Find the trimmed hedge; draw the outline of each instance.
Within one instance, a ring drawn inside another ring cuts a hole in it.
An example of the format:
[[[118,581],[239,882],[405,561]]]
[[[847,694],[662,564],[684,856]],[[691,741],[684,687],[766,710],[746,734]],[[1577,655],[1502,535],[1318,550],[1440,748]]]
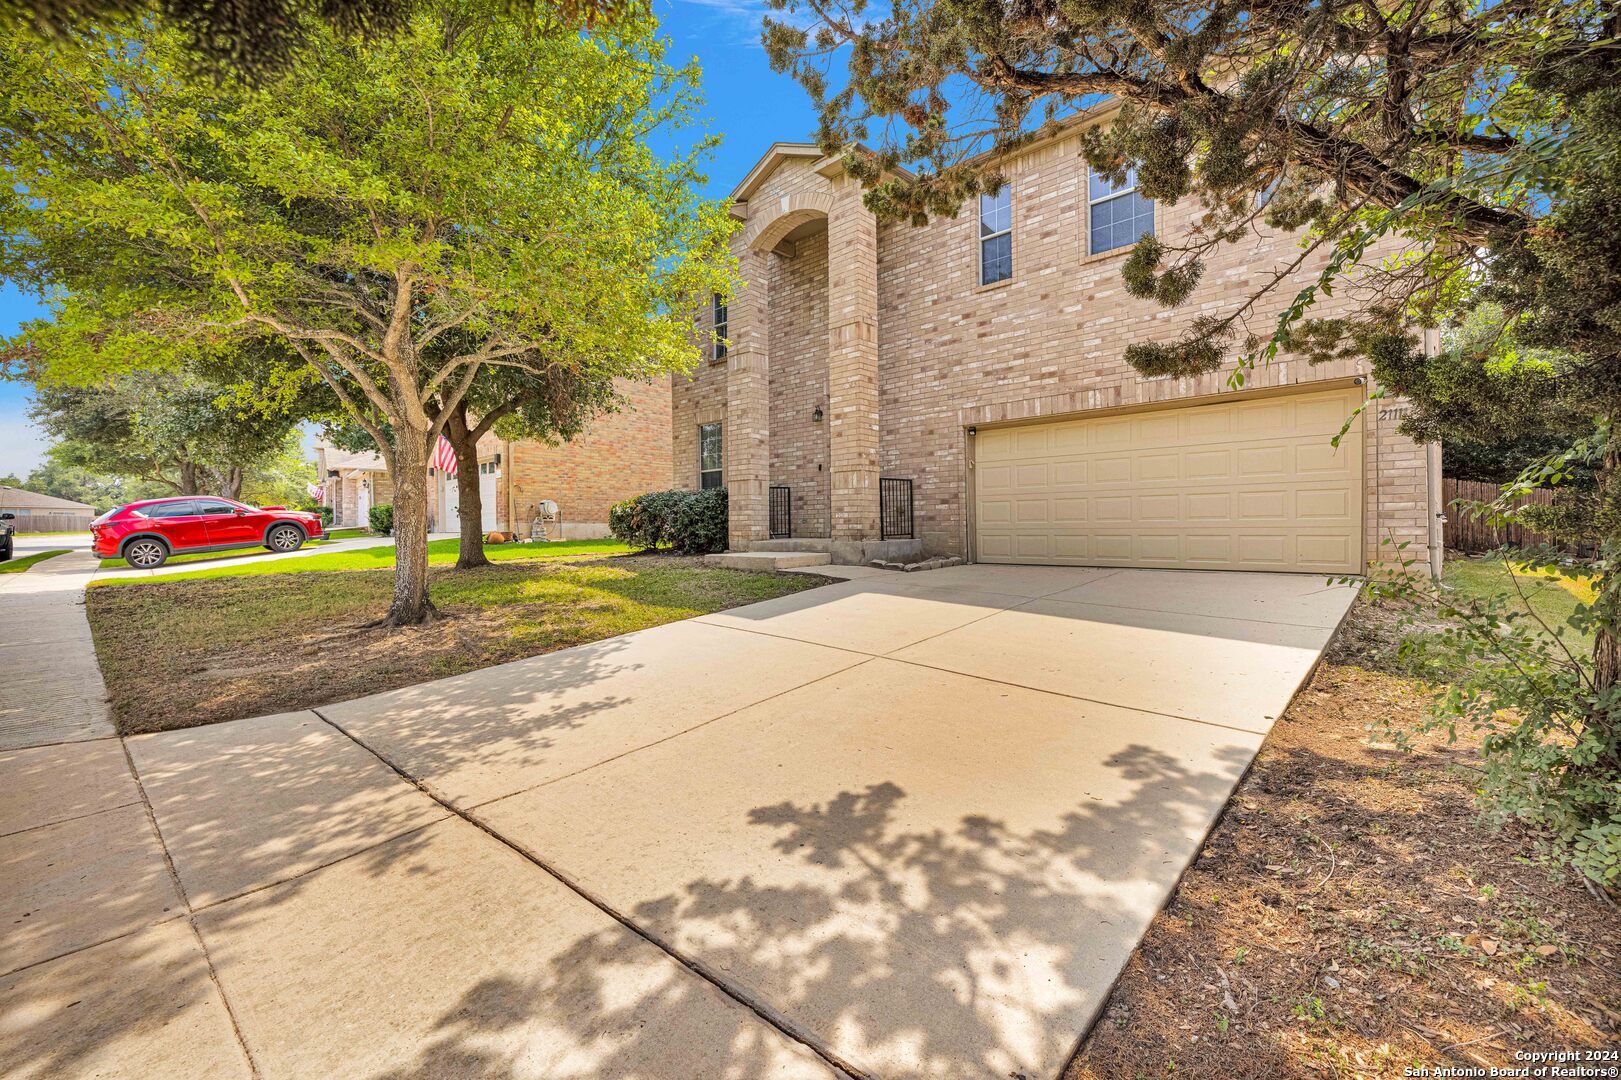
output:
[[[393,530],[393,510],[391,504],[381,504],[370,507],[368,515],[370,528],[373,533],[380,535],[391,535]]]
[[[647,551],[665,547],[682,554],[701,554],[725,550],[727,541],[727,494],[724,488],[699,491],[673,490],[647,493],[618,503],[609,512],[609,527],[614,536],[634,548]]]

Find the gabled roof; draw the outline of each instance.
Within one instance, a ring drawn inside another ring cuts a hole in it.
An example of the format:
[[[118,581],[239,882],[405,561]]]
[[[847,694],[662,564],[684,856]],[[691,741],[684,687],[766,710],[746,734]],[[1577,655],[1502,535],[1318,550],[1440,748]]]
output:
[[[86,504],[9,486],[0,486],[0,507],[9,508],[22,508],[67,511],[94,510],[93,506]]]
[[[732,192],[730,202],[745,202],[783,162],[796,159],[818,161],[824,156],[816,145],[805,143],[777,142],[772,145]]]

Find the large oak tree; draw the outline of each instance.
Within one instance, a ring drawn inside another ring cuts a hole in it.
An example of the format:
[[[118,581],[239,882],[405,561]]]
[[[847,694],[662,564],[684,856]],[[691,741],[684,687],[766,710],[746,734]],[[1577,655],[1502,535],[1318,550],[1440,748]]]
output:
[[[285,74],[262,86],[194,78],[186,45],[173,33],[144,26],[75,35],[43,49],[26,34],[0,39],[0,273],[55,296],[47,376],[90,385],[115,370],[164,368],[199,341],[268,339],[300,361],[285,380],[320,380],[376,443],[395,480],[396,586],[387,624],[411,624],[432,616],[426,567],[427,469],[432,446],[482,372],[499,366],[545,380],[561,365],[634,378],[685,367],[695,359],[683,299],[731,286],[725,209],[694,194],[708,141],[660,157],[648,145],[693,119],[697,71],[671,68],[651,20],[630,20],[603,35],[539,34],[495,4],[451,3],[416,15],[396,38],[363,43],[314,24]],[[615,146],[609,161],[590,152],[604,140]]]

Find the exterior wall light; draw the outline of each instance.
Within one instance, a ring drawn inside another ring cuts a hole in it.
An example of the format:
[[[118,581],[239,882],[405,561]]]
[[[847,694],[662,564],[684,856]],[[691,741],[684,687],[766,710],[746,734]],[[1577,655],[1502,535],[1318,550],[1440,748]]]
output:
[[[813,422],[819,423],[823,420],[824,414],[821,405],[814,406],[812,417]]]

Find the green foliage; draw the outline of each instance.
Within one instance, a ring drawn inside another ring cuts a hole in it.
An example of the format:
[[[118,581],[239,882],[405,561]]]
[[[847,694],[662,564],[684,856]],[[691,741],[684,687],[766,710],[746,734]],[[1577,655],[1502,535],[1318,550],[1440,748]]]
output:
[[[610,509],[609,527],[614,536],[637,550],[651,550],[672,545],[672,519],[681,505],[692,493],[683,489],[647,493],[621,501]]]
[[[669,528],[669,542],[678,553],[694,555],[723,551],[727,546],[728,523],[727,492],[725,488],[713,488],[690,493],[680,502],[671,516]]]
[[[368,521],[371,531],[378,535],[393,535],[393,507],[390,503],[371,506],[368,512]]]
[[[301,46],[283,73],[261,85],[196,77],[184,39],[144,20],[101,26],[47,42],[0,31],[0,275],[53,298],[51,324],[31,326],[11,347],[45,382],[94,387],[112,371],[173,371],[198,351],[262,350],[265,360],[251,394],[278,410],[316,385],[374,441],[393,475],[401,522],[426,527],[426,459],[450,416],[493,366],[524,372],[546,386],[567,385],[569,372],[593,389],[614,377],[651,378],[698,362],[685,308],[691,296],[731,291],[735,278],[726,240],[735,227],[723,204],[698,196],[712,140],[697,134],[681,146],[699,104],[695,66],[673,67],[651,16],[630,17],[591,35],[536,26],[518,11],[471,0],[420,7],[394,36],[352,40],[314,19],[300,24]],[[428,616],[426,563],[411,550],[390,622],[414,623]]]
[[[726,550],[728,522],[726,489],[718,488],[699,491],[673,490],[648,493],[622,501],[610,509],[609,526],[614,536],[637,550],[650,550],[666,547],[683,554],[700,554]]]
[[[1484,813],[1499,823],[1518,822],[1531,829],[1542,854],[1608,888],[1621,882],[1621,688],[1601,685],[1594,658],[1580,639],[1618,629],[1602,593],[1602,580],[1613,570],[1608,559],[1584,565],[1556,552],[1505,550],[1498,557],[1526,568],[1572,578],[1596,572],[1602,579],[1598,601],[1577,603],[1563,624],[1550,624],[1520,592],[1512,596],[1459,592],[1433,584],[1405,556],[1369,581],[1374,595],[1399,603],[1442,629],[1406,637],[1398,655],[1408,670],[1449,672],[1451,682],[1437,686],[1420,732],[1445,732],[1453,740],[1461,730],[1480,738],[1483,767],[1479,798]],[[1388,726],[1384,733],[1401,745],[1409,744],[1413,732]]]
[[[817,141],[867,187],[867,206],[886,219],[916,223],[957,214],[967,199],[1000,182],[1009,154],[1088,110],[1100,121],[1081,128],[1080,149],[1089,167],[1117,182],[1133,171],[1142,194],[1166,204],[1197,199],[1192,231],[1172,237],[1144,237],[1122,269],[1130,293],[1173,307],[1187,301],[1207,259],[1223,245],[1246,243],[1259,227],[1302,231],[1300,254],[1256,271],[1223,312],[1183,324],[1178,338],[1127,354],[1144,374],[1195,375],[1211,370],[1213,358],[1235,366],[1233,384],[1242,386],[1258,335],[1275,355],[1280,302],[1285,325],[1304,319],[1317,298],[1343,285],[1424,325],[1437,325],[1481,283],[1479,252],[1502,237],[1526,238],[1539,217],[1581,179],[1566,152],[1587,133],[1565,122],[1573,100],[1618,81],[1613,8],[1593,0],[1554,5],[1371,5],[1355,0],[1323,0],[1308,7],[1209,0],[1090,0],[1032,5],[940,0],[872,9],[865,0],[768,0],[786,18],[766,20],[763,40],[774,67],[797,78],[820,115]],[[1387,261],[1372,245],[1387,238],[1410,253]],[[1587,229],[1615,236],[1616,220],[1595,216]],[[1229,356],[1226,345],[1248,342],[1246,357]],[[1301,273],[1317,279],[1301,290]]]
[[[64,35],[100,20],[125,18],[133,14],[154,14],[183,32],[202,72],[212,74],[233,73],[262,81],[288,66],[302,43],[310,20],[320,20],[342,35],[373,38],[397,32],[426,5],[419,0],[345,0],[341,3],[324,3],[317,0],[243,0],[224,4],[213,0],[161,0],[156,4],[135,0],[8,0],[0,5],[0,16],[31,28],[43,39]],[[569,28],[607,24],[645,8],[635,0],[532,0],[515,6],[538,26]]]

